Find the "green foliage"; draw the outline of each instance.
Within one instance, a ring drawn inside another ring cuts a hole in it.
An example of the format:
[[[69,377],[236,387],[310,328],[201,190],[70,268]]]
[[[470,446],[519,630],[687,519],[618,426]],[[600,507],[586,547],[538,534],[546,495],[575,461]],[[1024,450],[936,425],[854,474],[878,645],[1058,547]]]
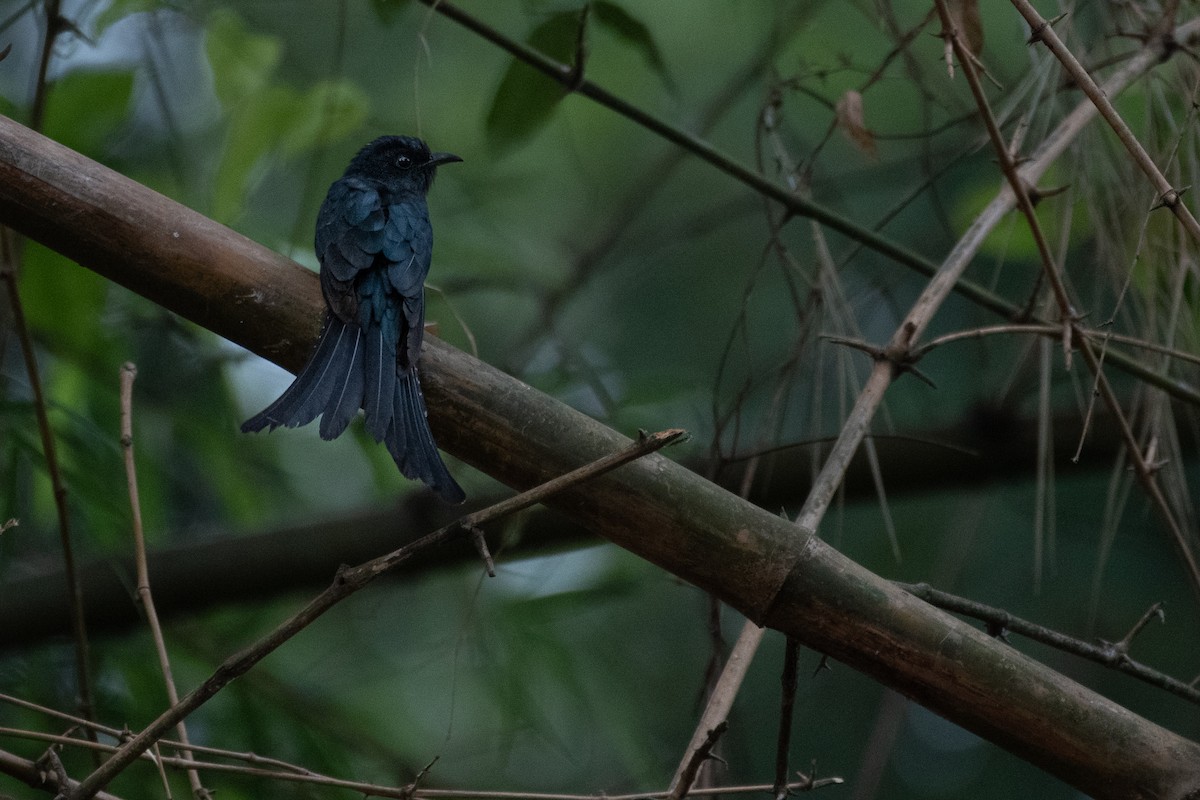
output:
[[[526,42],[533,50],[569,68],[586,69],[586,64],[576,64],[582,37],[585,60],[588,52],[589,25],[596,24],[615,34],[618,40],[641,56],[654,73],[669,82],[667,67],[649,28],[642,22],[619,6],[609,2],[589,2],[583,6],[549,14],[529,35]],[[490,142],[497,151],[503,153],[521,144],[543,128],[567,93],[559,82],[515,58],[508,67],[492,99],[485,126]]]
[[[670,454],[707,470],[783,487],[769,501],[795,513],[827,437],[837,433],[870,361],[825,339],[827,335],[883,343],[927,280],[802,219],[786,219],[742,184],[626,119],[583,99],[422,4],[393,0],[347,5],[343,30],[323,0],[253,6],[217,2],[189,8],[145,0],[115,0],[90,21],[98,43],[124,19],[157,54],[195,51],[206,67],[183,82],[167,60],[82,68],[70,59],[94,43],[68,36],[55,51],[45,127],[51,137],[195,205],[313,267],[312,224],[321,194],[357,147],[382,131],[415,133],[467,160],[440,176],[430,200],[437,238],[428,315],[444,338],[624,431],[683,425],[695,438]],[[599,547],[523,561],[501,549],[499,578],[484,581],[467,543],[447,548],[448,567],[409,573],[357,595],[275,653],[193,717],[195,739],[353,778],[400,785],[440,754],[423,786],[522,791],[648,791],[666,783],[690,735],[714,633],[731,640],[742,622],[729,612],[710,630],[706,597],[630,554]],[[939,262],[1002,183],[961,76],[948,80],[922,4],[595,3],[506,0],[469,9],[487,24],[570,67],[583,32],[588,80],[858,222]],[[852,480],[820,532],[858,562],[885,576],[931,583],[1086,638],[1118,639],[1150,602],[1168,600],[1168,626],[1149,629],[1136,654],[1175,675],[1193,675],[1198,614],[1172,548],[1125,471],[1102,427],[1080,422],[1093,386],[1077,355],[1068,372],[1055,342],[1049,376],[1053,423],[1085,443],[1080,464],[1058,452],[1057,479],[1036,485],[1034,447],[1016,467],[977,461],[961,474],[937,473],[945,441],[1016,436],[1037,427],[1041,367],[1027,338],[996,337],[937,349],[922,362],[938,389],[902,377],[873,433],[937,440],[915,456],[879,465],[904,560],[893,558],[870,477]],[[143,513],[152,549],[215,544],[405,499],[414,489],[361,429],[327,444],[310,428],[247,438],[236,425],[287,381],[280,372],[32,242],[23,245],[19,285],[48,399],[81,561],[123,574],[131,523],[118,439],[117,370],[125,360],[138,364],[133,424]],[[1193,250],[1165,210],[1145,215],[1151,191],[1105,131],[1079,143],[1038,187],[1072,186],[1037,209],[1087,319],[1125,333],[1194,349],[1200,316]],[[868,754],[886,709],[878,683],[804,653],[792,766],[849,778],[886,751],[881,796],[1072,797],[1075,793],[1020,760],[913,711],[900,714],[896,746]],[[0,337],[0,520],[21,519],[0,537],[0,606],[8,582],[59,558],[54,507],[23,363],[11,333]],[[985,62],[1004,88],[989,87],[1007,136],[1026,154],[1078,99],[1028,46],[1009,8],[985,7]],[[306,602],[321,586],[267,599],[253,585],[238,606],[168,618],[167,637],[183,691]],[[144,629],[93,635],[101,718],[138,729],[166,704]],[[769,635],[736,705],[724,756],[731,782],[771,779],[782,642]],[[1179,185],[1189,185],[1192,76],[1171,62],[1118,104]],[[73,658],[64,637],[0,651],[0,690],[73,711]],[[1022,305],[1040,270],[1025,222],[1013,214],[985,243],[970,276]],[[1193,707],[1016,639],[1013,643],[1173,730],[1200,736]],[[1158,444],[1195,420],[1154,416],[1162,401],[1125,380],[1117,390]],[[864,154],[838,129],[834,106],[848,89],[860,91],[878,155]],[[1106,3],[1061,21],[1100,52],[1120,26]],[[292,784],[210,773],[218,797],[295,797]],[[927,337],[1000,321],[957,297],[940,310]],[[162,794],[152,770],[139,764],[114,789],[132,798]],[[1186,491],[1196,480],[1194,444],[1164,457]],[[719,440],[724,450],[779,453],[718,468],[706,460]],[[4,706],[5,724],[61,731],[60,722]],[[501,489],[457,463],[471,497],[485,503]],[[26,75],[0,110],[25,120]],[[180,83],[198,95],[188,117],[171,117]],[[37,758],[45,744],[5,739],[0,748]],[[67,754],[72,777],[87,773],[87,756]],[[1196,382],[1195,369],[1176,360],[1171,375]],[[1034,520],[1043,512],[1045,541],[1034,550]],[[30,68],[17,46],[4,68]]]
[[[98,36],[105,32],[114,24],[134,14],[145,12],[152,12],[163,6],[162,0],[110,0],[93,19],[93,32]]]
[[[531,136],[545,125],[555,108],[567,94],[559,84],[523,62],[514,60],[508,67],[497,89],[487,116],[486,129],[491,143],[501,152],[515,146]],[[532,30],[527,42],[533,49],[561,63],[571,65],[579,27],[579,13],[564,12],[553,15]]]
[[[250,188],[260,180],[265,158],[276,152],[290,159],[343,139],[364,124],[370,104],[365,92],[348,81],[321,80],[303,92],[276,80],[283,44],[280,38],[251,33],[232,11],[217,11],[211,18],[206,37],[206,51],[213,67],[214,89],[229,117],[227,138],[214,183],[213,217],[228,222],[241,215]]]
[[[624,43],[641,55],[649,68],[666,82],[670,83],[667,65],[649,27],[642,21],[616,4],[602,1],[589,4],[591,13],[599,24],[618,36]]]
[[[74,150],[85,153],[100,153],[128,119],[130,98],[133,84],[133,74],[127,71],[113,72],[105,71],[95,72],[73,71],[54,83],[48,96],[45,131],[46,135]]]

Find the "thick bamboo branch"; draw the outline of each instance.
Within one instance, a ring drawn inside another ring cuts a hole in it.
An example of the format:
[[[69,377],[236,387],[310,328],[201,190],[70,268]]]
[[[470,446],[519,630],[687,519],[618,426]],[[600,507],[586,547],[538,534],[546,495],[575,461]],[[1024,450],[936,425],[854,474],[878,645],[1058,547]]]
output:
[[[1099,798],[1183,798],[1200,791],[1200,747],[1134,714],[882,580],[787,521],[747,503],[657,454],[557,496],[552,504],[617,543],[723,599],[746,614],[864,672]],[[187,318],[285,366],[296,367],[308,353],[319,326],[322,302],[315,276],[282,257],[160,195],[6,119],[0,117],[0,223],[7,224]],[[456,349],[432,339],[423,358],[423,378],[434,428],[445,449],[514,487],[523,489],[628,445],[628,439]]]

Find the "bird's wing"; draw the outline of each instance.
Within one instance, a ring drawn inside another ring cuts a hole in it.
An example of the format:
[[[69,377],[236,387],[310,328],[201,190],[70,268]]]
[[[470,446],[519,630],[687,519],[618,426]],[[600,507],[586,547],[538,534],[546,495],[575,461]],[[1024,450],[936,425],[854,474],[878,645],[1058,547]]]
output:
[[[403,360],[406,366],[415,365],[422,345],[424,318],[424,282],[430,268],[433,237],[426,204],[423,200],[418,201],[394,203],[387,206],[383,255],[387,262],[387,282],[403,300],[401,337],[403,346]]]
[[[317,218],[315,248],[321,267],[321,282],[323,291],[332,311],[346,322],[354,321],[359,307],[355,289],[355,278],[363,271],[372,267],[384,247],[387,236],[387,218],[385,205],[379,189],[372,182],[354,178],[342,178],[331,186]]]

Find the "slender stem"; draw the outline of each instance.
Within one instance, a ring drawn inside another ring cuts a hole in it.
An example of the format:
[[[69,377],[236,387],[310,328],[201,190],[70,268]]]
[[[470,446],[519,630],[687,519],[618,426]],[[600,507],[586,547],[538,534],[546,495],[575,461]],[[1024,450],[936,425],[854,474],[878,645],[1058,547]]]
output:
[[[752,621],[747,620],[726,662],[721,675],[712,693],[671,783],[673,791],[683,785],[686,792],[695,776],[695,755],[703,749],[712,731],[724,724],[763,636],[766,630]]]
[[[1052,24],[1043,17],[1028,0],[1012,0],[1014,6],[1032,28],[1031,41],[1041,41],[1061,63],[1073,81],[1096,107],[1139,167],[1159,192],[1160,205],[1170,208],[1194,242],[1200,244],[1200,224],[1181,200],[1182,190],[1171,185],[1113,105],[1109,97],[1057,35]],[[1178,46],[1170,25],[1176,9],[1173,5],[1160,26],[1160,46],[1168,48],[1167,53]]]
[[[1200,598],[1200,567],[1187,535],[1161,490],[1152,468],[1142,454],[1140,445],[1102,368],[1101,360],[1087,337],[1074,334],[1078,316],[1036,214],[1027,183],[1019,173],[1014,159],[1004,141],[979,78],[973,57],[960,38],[944,0],[937,0],[936,4],[945,31],[980,111],[1002,170],[1035,242],[1045,275],[1052,289],[1062,323],[1064,346],[1069,357],[1071,341],[1075,340],[1095,381],[1095,388],[1118,425],[1127,453],[1138,479],[1165,525],[1188,573],[1194,593]],[[1109,103],[1093,80],[1094,92],[1086,92],[1109,122],[1113,121],[1094,95],[1099,95]],[[1066,51],[1048,24],[1042,19],[1043,30],[1034,35],[1053,36],[1061,49]],[[1180,218],[1189,229],[1196,222],[1183,207]],[[1086,71],[1079,65],[1079,71],[1086,76]],[[1072,70],[1072,76],[1079,80],[1079,76]],[[1126,126],[1123,130],[1133,137]],[[1115,114],[1108,103],[1107,109]],[[1145,155],[1138,144],[1138,151]]]
[[[938,265],[889,239],[779,185],[740,164],[704,140],[654,116],[586,79],[578,80],[570,65],[562,64],[507,36],[444,0],[420,0],[435,11],[451,19],[560,84],[566,91],[578,93],[638,124],[705,161],[768,198],[781,204],[791,214],[809,218],[929,278],[938,273]],[[1032,180],[1047,169],[1097,109],[1090,103],[1083,103],[1073,112],[1043,145],[1042,152],[1023,167],[1022,173]],[[1123,352],[1109,352],[1107,360],[1125,372],[1194,405],[1200,406],[1200,390],[1156,371]],[[1006,319],[1043,323],[989,290],[962,277],[960,271],[948,288]],[[1162,59],[1166,39],[1151,43],[1105,84],[1101,91],[1115,94]],[[1012,206],[1013,196],[1002,193],[980,216],[960,244],[967,259]],[[1174,30],[1172,41],[1183,43],[1200,34],[1200,21],[1194,19]]]
[[[1071,654],[1109,667],[1169,692],[1192,703],[1200,705],[1200,689],[1176,679],[1130,658],[1121,643],[1096,645],[1014,616],[1008,611],[935,589],[925,583],[911,584],[896,581],[896,585],[936,607],[977,619],[987,624],[989,632],[995,635],[1011,632]]]
[[[75,653],[75,662],[79,709],[83,717],[94,720],[94,703],[92,687],[90,647],[86,629],[82,593],[74,557],[66,486],[60,473],[53,430],[49,421],[45,397],[36,358],[18,290],[16,271],[22,249],[19,237],[6,228],[0,228],[0,276],[9,294],[13,328],[17,334],[30,383],[39,432],[57,513],[69,602],[69,608]],[[43,123],[48,89],[47,77],[56,38],[69,27],[61,14],[61,0],[48,0],[45,4],[45,34],[40,51],[30,118],[30,128],[40,131]]]
[[[82,593],[72,545],[70,518],[66,488],[59,466],[55,437],[48,416],[46,400],[34,349],[20,297],[13,263],[9,257],[12,253],[13,235],[9,229],[0,227],[0,247],[3,251],[0,278],[7,290],[13,327],[17,335],[33,397],[33,404],[56,509],[65,576],[69,598],[69,610],[75,654],[75,664],[79,706],[82,716],[89,719],[94,719],[94,705],[91,687],[90,662],[90,649],[86,630]]]
[[[469,798],[475,800],[650,800],[654,798],[668,799],[669,791],[655,791],[624,794],[537,793],[459,789],[428,789],[413,785],[391,786],[336,778],[292,765],[284,771],[242,765],[195,761],[190,762],[178,757],[164,756],[159,759],[165,767],[193,769],[263,778],[276,781],[345,789],[370,797],[395,798],[399,800],[419,800],[423,798]],[[114,752],[116,746],[87,742],[67,736],[0,727],[0,734],[51,743],[62,746],[82,747],[102,752]],[[690,792],[688,796],[707,796],[763,793],[772,789],[768,784],[700,787]],[[810,778],[789,782],[786,787],[789,792],[805,791],[843,783],[839,776],[814,780]],[[26,773],[33,762],[18,763],[5,757],[9,755],[0,749],[0,773]]]
[[[168,702],[173,706],[178,704],[179,698],[162,630],[152,596],[142,521],[133,443],[132,406],[132,393],[137,367],[128,361],[120,369],[120,443],[124,453],[124,462],[131,509],[138,599],[144,609],[163,676]],[[186,771],[194,800],[204,800],[210,796],[201,783],[198,772],[190,768]],[[183,747],[180,754],[185,763],[193,759],[185,722],[181,719],[176,726],[176,732]]]
[[[774,800],[786,800],[788,793],[788,768],[790,752],[791,732],[793,723],[797,685],[797,679],[800,644],[795,638],[789,636],[786,642],[784,663],[781,672],[781,696],[779,726],[777,736],[774,794]]]
[[[673,785],[669,794],[667,800],[682,800],[687,797],[692,786],[696,781],[702,767],[713,757],[712,752],[721,737],[728,729],[728,722],[723,720],[707,732],[703,739],[697,747],[691,751],[678,778]]]
[[[368,585],[381,575],[405,563],[416,553],[454,538],[462,532],[541,502],[553,494],[591,479],[684,438],[686,432],[675,429],[643,436],[627,447],[480,511],[469,514],[405,546],[360,565],[339,570],[330,586],[301,609],[251,646],[227,659],[201,685],[165,711],[147,727],[130,739],[107,761],[66,796],[71,800],[88,800],[162,737],[166,731],[204,704],[234,679],[242,675],[301,631],[342,600]]]
[[[45,18],[46,30],[39,56],[39,60],[34,85],[35,89],[30,114],[30,128],[40,131],[43,126],[48,85],[47,80],[49,66],[55,42],[60,34],[67,29],[67,24],[61,13],[61,0],[45,0]]]

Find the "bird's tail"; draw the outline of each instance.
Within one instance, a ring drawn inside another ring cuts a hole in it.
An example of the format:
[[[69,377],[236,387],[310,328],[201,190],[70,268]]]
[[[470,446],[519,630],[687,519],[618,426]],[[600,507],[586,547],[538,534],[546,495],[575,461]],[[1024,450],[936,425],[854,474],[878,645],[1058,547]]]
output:
[[[426,409],[415,368],[401,369],[395,361],[395,346],[387,344],[378,326],[366,331],[329,313],[315,351],[304,369],[276,401],[240,426],[243,433],[306,425],[321,415],[320,436],[329,441],[344,431],[361,406],[366,412],[366,430],[377,441],[383,441],[401,471],[409,479],[421,480],[449,502],[461,503],[466,495],[448,471],[439,454],[428,424]]]
[[[426,408],[415,367],[398,371],[394,385],[392,418],[383,440],[399,469],[407,478],[420,480],[433,489],[447,502],[460,503],[465,500],[465,493],[450,474],[441,458],[429,427]]]
[[[361,405],[364,388],[364,348],[361,342],[361,331],[357,326],[349,325],[329,313],[315,351],[304,368],[284,393],[275,402],[240,426],[243,432],[256,432],[264,429],[273,430],[277,427],[296,427],[304,425],[321,415],[320,435],[325,439],[335,438],[343,432]]]

